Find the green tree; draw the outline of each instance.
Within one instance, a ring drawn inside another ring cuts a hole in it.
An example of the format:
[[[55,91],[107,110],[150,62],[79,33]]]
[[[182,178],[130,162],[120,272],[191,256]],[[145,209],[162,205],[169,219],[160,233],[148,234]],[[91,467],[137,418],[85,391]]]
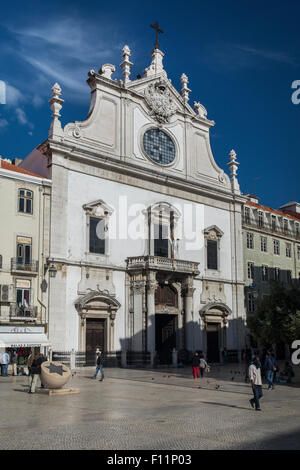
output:
[[[273,282],[271,285],[271,290],[270,295],[258,301],[256,310],[253,316],[249,317],[247,323],[250,331],[254,338],[260,346],[267,347],[272,344],[278,344],[282,342],[286,344],[291,345],[294,340],[300,339],[300,285],[287,286]]]

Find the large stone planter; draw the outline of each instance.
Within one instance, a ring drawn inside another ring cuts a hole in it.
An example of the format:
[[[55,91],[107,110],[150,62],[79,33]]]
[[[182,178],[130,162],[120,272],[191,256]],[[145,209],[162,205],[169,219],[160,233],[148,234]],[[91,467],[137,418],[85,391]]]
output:
[[[67,383],[71,376],[71,371],[68,367],[63,364],[59,362],[53,361],[48,361],[41,364],[41,381],[45,386],[46,388],[53,389],[58,389],[63,387]]]

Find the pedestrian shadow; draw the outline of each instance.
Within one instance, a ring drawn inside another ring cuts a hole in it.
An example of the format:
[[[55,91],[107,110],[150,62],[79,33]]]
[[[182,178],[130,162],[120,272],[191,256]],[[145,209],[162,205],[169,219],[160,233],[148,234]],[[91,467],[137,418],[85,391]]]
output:
[[[201,401],[201,403],[211,405],[215,405],[224,407],[228,407],[233,408],[240,409],[248,411],[253,412],[253,409],[239,406],[235,405],[225,404],[226,403],[211,402]]]

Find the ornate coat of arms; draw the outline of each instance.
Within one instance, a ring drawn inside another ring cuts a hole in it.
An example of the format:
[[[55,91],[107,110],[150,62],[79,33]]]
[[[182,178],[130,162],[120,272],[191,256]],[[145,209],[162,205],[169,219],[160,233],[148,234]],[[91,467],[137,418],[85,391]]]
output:
[[[175,103],[172,99],[168,90],[166,82],[162,80],[150,85],[148,87],[145,91],[145,97],[146,101],[151,109],[153,115],[158,122],[163,123],[168,122],[170,117],[176,113],[177,109]]]

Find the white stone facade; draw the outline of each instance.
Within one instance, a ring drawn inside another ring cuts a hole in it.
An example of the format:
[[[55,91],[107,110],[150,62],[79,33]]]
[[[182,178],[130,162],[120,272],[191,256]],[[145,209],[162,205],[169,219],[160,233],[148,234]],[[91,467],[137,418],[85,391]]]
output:
[[[152,63],[145,70],[143,78],[130,81],[130,51],[127,45],[123,50],[123,82],[113,79],[114,65],[104,64],[98,74],[91,70],[88,81],[91,91],[91,104],[86,121],[70,123],[62,129],[59,119],[62,103],[60,86],[55,84],[50,102],[53,118],[48,139],[27,157],[22,165],[52,179],[51,242],[49,261],[57,267],[57,274],[50,283],[50,316],[49,331],[54,350],[87,351],[98,334],[102,334],[101,347],[110,352],[123,351],[151,353],[151,361],[156,355],[163,363],[166,346],[187,351],[202,350],[210,355],[210,360],[218,360],[222,349],[241,351],[245,347],[244,328],[245,321],[241,213],[244,198],[240,193],[236,175],[237,165],[235,152],[230,157],[231,180],[216,164],[210,147],[209,130],[215,123],[207,119],[207,110],[199,103],[195,103],[195,111],[188,105],[189,93],[187,76],[182,74],[182,97],[171,83],[163,66],[163,53],[157,48],[152,53]],[[105,239],[104,253],[91,253],[89,239],[92,218],[102,220]],[[145,149],[145,132],[153,129],[165,137],[167,150],[153,146],[153,154]],[[158,255],[154,232],[159,225],[166,231],[162,238],[168,238],[168,252],[163,256]],[[213,246],[217,265],[211,270],[207,265],[207,246]],[[161,158],[164,154],[171,161],[157,162],[152,155]],[[102,331],[97,333],[97,320]],[[96,325],[93,333],[91,321]]]

